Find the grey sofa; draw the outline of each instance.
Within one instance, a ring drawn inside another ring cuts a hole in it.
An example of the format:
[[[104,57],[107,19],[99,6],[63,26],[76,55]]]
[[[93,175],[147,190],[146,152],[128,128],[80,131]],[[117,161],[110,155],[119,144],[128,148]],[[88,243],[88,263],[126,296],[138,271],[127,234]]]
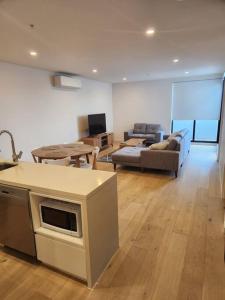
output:
[[[170,136],[169,136],[167,149],[163,150],[151,150],[147,147],[125,147],[117,151],[112,154],[112,161],[114,165],[114,170],[116,170],[117,163],[119,165],[121,165],[140,167],[143,171],[146,168],[158,169],[163,170],[167,170],[175,172],[175,176],[177,177],[179,168],[181,167],[190,150],[191,138],[190,132],[186,129],[184,129]]]
[[[160,124],[155,124],[139,123],[135,123],[134,126],[134,128],[125,132],[124,133],[124,141],[125,141],[132,138],[144,138],[151,143],[155,143],[160,142],[163,138],[163,132],[162,128]]]

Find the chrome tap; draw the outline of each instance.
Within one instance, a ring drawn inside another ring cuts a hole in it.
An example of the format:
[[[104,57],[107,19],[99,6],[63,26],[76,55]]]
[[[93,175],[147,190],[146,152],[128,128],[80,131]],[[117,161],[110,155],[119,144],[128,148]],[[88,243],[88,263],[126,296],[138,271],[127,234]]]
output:
[[[21,157],[23,153],[21,150],[18,155],[17,153],[16,155],[15,145],[12,133],[10,131],[6,130],[1,130],[0,132],[0,136],[4,133],[8,134],[9,135],[11,140],[12,154],[12,158],[14,162],[18,162],[18,161]]]

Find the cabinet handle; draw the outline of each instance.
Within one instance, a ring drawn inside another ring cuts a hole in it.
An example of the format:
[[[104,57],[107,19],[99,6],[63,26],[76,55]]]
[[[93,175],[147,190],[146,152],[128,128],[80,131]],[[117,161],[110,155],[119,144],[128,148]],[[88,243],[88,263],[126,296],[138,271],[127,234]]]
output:
[[[8,193],[10,192],[6,191],[2,190],[4,191],[0,191],[5,194],[10,194]]]

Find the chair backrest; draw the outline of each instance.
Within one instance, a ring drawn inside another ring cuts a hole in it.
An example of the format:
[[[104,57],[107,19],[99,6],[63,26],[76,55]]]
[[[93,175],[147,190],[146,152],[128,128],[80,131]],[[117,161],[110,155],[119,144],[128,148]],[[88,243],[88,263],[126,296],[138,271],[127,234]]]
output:
[[[94,147],[93,151],[92,152],[93,159],[92,168],[93,170],[96,169],[96,165],[97,159],[100,149],[99,147]]]

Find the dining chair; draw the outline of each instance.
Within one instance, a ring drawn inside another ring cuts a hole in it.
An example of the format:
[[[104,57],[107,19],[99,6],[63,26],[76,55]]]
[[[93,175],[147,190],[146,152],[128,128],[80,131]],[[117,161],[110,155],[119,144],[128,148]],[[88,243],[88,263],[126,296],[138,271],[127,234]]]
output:
[[[80,163],[83,163],[88,162],[89,164],[89,158],[87,153],[86,155],[83,155],[86,157],[80,157],[79,159]],[[81,145],[85,144],[84,143],[83,141],[75,141],[74,144]],[[77,162],[73,159],[71,159],[70,164],[74,164]]]
[[[89,161],[88,155],[88,154],[84,156],[86,157],[80,157],[79,159],[81,164],[83,162],[84,163],[85,161]],[[82,141],[76,141],[75,144],[80,145],[78,144],[82,144],[83,146],[84,142]]]
[[[80,168],[85,168],[95,170],[97,169],[96,165],[97,161],[97,159],[100,149],[99,147],[94,147],[93,151],[92,152],[92,163],[89,163],[86,161],[80,163]],[[76,166],[76,162],[75,164],[72,165],[75,166]]]
[[[66,157],[68,158],[58,159],[43,159],[43,161],[42,162],[46,164],[54,165],[69,166],[70,162],[70,157]]]

